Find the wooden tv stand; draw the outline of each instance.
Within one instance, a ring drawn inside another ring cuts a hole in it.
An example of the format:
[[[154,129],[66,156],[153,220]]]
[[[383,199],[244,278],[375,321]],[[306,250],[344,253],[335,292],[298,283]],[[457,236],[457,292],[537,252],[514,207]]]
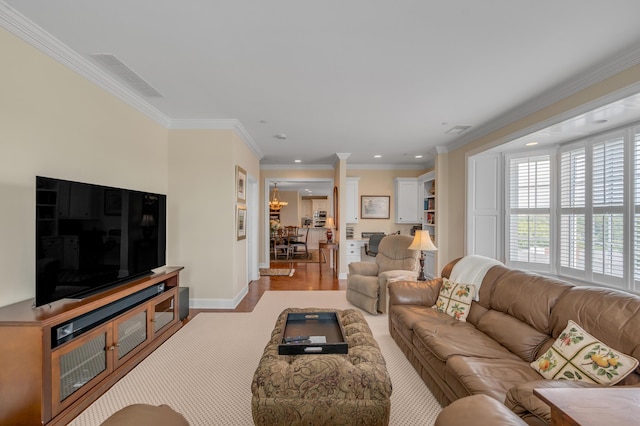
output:
[[[33,308],[33,299],[0,308],[0,424],[23,425],[66,425],[181,327],[179,319],[179,274],[183,267],[167,267],[160,271],[79,301],[62,300],[49,305]]]

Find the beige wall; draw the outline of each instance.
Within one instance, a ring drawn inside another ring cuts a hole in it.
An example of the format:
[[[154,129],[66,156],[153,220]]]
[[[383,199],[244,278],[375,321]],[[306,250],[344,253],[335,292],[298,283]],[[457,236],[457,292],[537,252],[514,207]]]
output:
[[[511,124],[491,133],[447,154],[438,155],[436,162],[438,202],[438,220],[446,219],[446,226],[439,222],[438,257],[439,271],[448,261],[465,254],[465,248],[466,174],[466,160],[468,156],[479,153],[509,140],[509,136],[540,123],[584,105],[597,100],[605,96],[640,82],[640,65],[630,68],[532,114]]]
[[[239,163],[256,182],[260,173],[258,158],[232,130],[204,131],[170,131],[4,30],[0,28],[0,50],[6,59],[0,67],[0,196],[2,204],[0,211],[0,263],[4,274],[0,287],[0,307],[35,296],[35,176],[39,175],[168,194],[168,237],[167,264],[187,266],[181,277],[181,285],[193,286],[192,293],[206,301],[219,301],[227,307],[247,289],[247,241],[235,239],[235,165]]]
[[[246,271],[247,253],[247,240],[236,240],[235,219],[236,212],[235,165],[240,165],[250,175],[257,176],[259,166],[257,157],[247,150],[232,130],[170,130],[169,135],[169,235],[172,242],[167,255],[175,264],[186,266],[180,278],[184,286],[189,286],[193,307],[234,307],[244,294],[248,283]]]
[[[387,195],[390,196],[390,219],[362,219],[359,212],[359,220],[357,224],[349,225],[354,227],[354,238],[359,239],[362,232],[384,232],[388,234],[395,233],[399,231],[403,234],[409,234],[413,225],[394,223],[394,207],[395,203],[394,196],[394,177],[417,177],[424,173],[424,170],[406,170],[402,169],[380,170],[369,170],[347,169],[347,177],[359,177],[358,188],[358,211],[360,211],[360,197],[364,195],[383,196]]]
[[[0,28],[0,49],[4,59],[0,68],[0,143],[2,150],[0,157],[0,236],[0,262],[3,272],[3,278],[0,284],[0,307],[35,296],[35,176],[39,175],[163,193],[167,193],[167,130],[4,30]]]

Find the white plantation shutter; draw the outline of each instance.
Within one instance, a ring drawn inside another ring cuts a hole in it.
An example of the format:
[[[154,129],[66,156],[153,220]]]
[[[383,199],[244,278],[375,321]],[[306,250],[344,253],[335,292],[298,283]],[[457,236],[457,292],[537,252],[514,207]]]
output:
[[[508,186],[509,190],[508,205],[508,229],[507,258],[510,263],[529,263],[529,269],[548,269],[550,261],[551,166],[550,155],[546,154],[532,157],[512,158],[508,159],[509,167]]]
[[[624,272],[624,138],[620,136],[593,144],[592,173],[592,207],[593,211],[592,242],[592,265],[593,273],[611,277],[623,278]]]
[[[586,231],[585,226],[586,203],[586,149],[583,147],[561,153],[560,164],[560,267],[578,271],[585,271],[585,264],[586,243],[585,238]]]

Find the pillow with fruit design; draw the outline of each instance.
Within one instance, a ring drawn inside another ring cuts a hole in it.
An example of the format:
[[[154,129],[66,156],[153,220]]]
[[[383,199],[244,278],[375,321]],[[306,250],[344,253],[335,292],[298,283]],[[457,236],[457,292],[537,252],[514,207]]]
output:
[[[433,308],[442,313],[445,313],[460,321],[465,322],[469,312],[470,306],[476,290],[476,286],[471,284],[461,284],[453,282],[445,278],[442,283],[439,296]]]
[[[618,383],[638,366],[638,361],[631,357],[611,349],[590,335],[574,322],[569,320],[567,326],[549,350],[530,365],[547,379],[580,381],[584,382],[611,385]]]

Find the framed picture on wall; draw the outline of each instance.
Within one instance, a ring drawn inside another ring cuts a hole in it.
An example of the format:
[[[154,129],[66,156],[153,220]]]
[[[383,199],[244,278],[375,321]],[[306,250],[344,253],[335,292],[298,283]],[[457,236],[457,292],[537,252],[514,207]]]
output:
[[[236,184],[237,202],[246,202],[246,182],[247,176],[246,171],[242,168],[236,164]]]
[[[246,238],[246,221],[247,215],[246,206],[238,204],[236,207],[236,222],[237,240],[241,240]]]
[[[390,219],[390,196],[375,196],[363,195],[361,198],[361,219]]]

